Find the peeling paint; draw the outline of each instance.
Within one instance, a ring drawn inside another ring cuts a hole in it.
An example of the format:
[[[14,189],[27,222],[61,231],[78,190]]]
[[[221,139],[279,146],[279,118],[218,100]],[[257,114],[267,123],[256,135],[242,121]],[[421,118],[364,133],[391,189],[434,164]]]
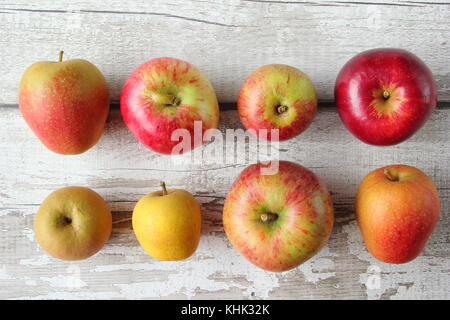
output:
[[[366,248],[360,234],[356,221],[353,221],[343,227],[343,231],[347,233],[349,253],[355,255],[361,260],[367,262],[368,266],[368,271],[364,273],[360,274],[360,283],[366,286],[367,299],[381,299],[385,293],[394,290],[395,293],[389,296],[390,299],[414,299],[418,297],[425,299],[435,299],[445,297],[449,298],[448,286],[450,286],[450,269],[448,258],[421,255],[411,262],[403,264],[390,264],[381,262],[372,257]],[[377,285],[377,277],[379,277],[379,284]]]
[[[19,262],[19,264],[23,265],[36,266],[42,266],[47,265],[50,263],[51,259],[48,255],[44,254],[34,258],[25,259],[21,259]]]
[[[40,280],[49,283],[51,287],[68,288],[77,288],[86,287],[87,285],[85,282],[78,278],[74,276],[66,275],[67,276],[60,275],[56,275],[58,276],[50,277],[40,277]]]

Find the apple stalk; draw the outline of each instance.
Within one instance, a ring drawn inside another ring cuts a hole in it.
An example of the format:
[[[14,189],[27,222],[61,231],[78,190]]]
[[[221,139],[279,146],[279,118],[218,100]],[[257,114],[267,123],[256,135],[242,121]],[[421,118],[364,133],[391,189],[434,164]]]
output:
[[[392,172],[387,169],[384,169],[383,174],[384,172],[384,174],[387,178],[389,180],[393,182],[398,181],[398,176],[394,175]]]
[[[260,215],[261,220],[265,223],[271,223],[278,219],[278,214],[269,212],[265,213],[264,213]]]
[[[160,184],[160,185],[162,189],[162,194],[163,196],[168,194],[168,191],[167,191],[165,182],[161,181]]]

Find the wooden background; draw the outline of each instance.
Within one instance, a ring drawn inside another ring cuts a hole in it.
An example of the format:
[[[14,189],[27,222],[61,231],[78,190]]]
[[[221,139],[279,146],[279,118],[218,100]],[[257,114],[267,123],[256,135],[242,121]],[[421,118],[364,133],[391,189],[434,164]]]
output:
[[[76,1],[2,1],[0,5],[0,150],[0,299],[139,298],[221,299],[240,298],[307,299],[314,298],[371,299],[450,298],[450,60],[450,1],[267,1],[259,0],[225,1]],[[223,232],[221,214],[224,198],[233,180],[248,163],[223,164],[219,163],[180,164],[150,151],[138,143],[123,124],[117,105],[121,87],[129,74],[141,63],[158,56],[171,56],[188,60],[202,69],[212,81],[221,103],[221,129],[242,128],[233,105],[241,82],[255,68],[268,63],[286,63],[302,69],[311,77],[317,87],[322,104],[313,125],[303,135],[279,145],[280,158],[297,162],[312,169],[325,181],[332,193],[336,212],[335,226],[329,243],[317,256],[294,270],[277,274],[260,270],[249,263],[232,248]],[[398,47],[408,49],[422,58],[434,73],[439,89],[439,106],[425,126],[414,137],[397,146],[380,148],[366,145],[354,138],[343,126],[332,103],[334,82],[337,72],[348,59],[360,51],[377,47]],[[17,86],[22,73],[29,64],[39,60],[55,60],[59,49],[64,49],[66,59],[78,57],[90,60],[103,71],[112,91],[113,105],[104,135],[95,147],[80,156],[63,156],[51,153],[41,145],[20,116],[17,106]],[[353,201],[358,183],[368,172],[378,167],[400,162],[419,167],[433,178],[441,195],[442,207],[440,221],[422,255],[412,262],[402,265],[390,265],[376,261],[365,250],[354,218]],[[32,230],[33,216],[41,202],[52,190],[68,185],[82,185],[92,188],[105,197],[113,211],[114,227],[111,239],[99,253],[83,262],[62,262],[49,257],[37,246]],[[148,257],[138,245],[131,228],[131,209],[140,197],[156,188],[162,178],[172,187],[189,189],[202,203],[204,222],[200,247],[194,256],[184,262],[157,262]]]

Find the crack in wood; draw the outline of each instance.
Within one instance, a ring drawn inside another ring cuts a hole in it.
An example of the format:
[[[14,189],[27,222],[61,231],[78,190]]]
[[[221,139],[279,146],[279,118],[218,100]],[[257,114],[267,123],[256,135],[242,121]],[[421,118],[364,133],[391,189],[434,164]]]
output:
[[[388,6],[411,7],[422,7],[421,2],[413,2],[413,1],[405,3],[400,3],[378,2],[369,2],[357,1],[359,2],[354,1],[350,2],[346,1],[338,1],[322,2],[300,1],[291,1],[261,0],[243,0],[244,2],[259,3],[279,4],[288,5],[294,5],[317,6],[325,6],[346,7],[362,5],[377,6]]]
[[[169,14],[165,13],[151,12],[127,11],[119,11],[97,10],[83,10],[85,9],[71,11],[65,10],[38,9],[20,9],[0,8],[0,10],[5,10],[13,12],[22,12],[45,13],[55,13],[59,14],[64,13],[80,13],[109,14],[132,15],[141,15],[156,16],[160,16],[168,18],[174,18],[188,21],[192,22],[203,23],[217,26],[226,27],[244,27],[242,28],[251,27],[255,27],[248,25],[241,25],[227,24],[205,20],[176,15]]]

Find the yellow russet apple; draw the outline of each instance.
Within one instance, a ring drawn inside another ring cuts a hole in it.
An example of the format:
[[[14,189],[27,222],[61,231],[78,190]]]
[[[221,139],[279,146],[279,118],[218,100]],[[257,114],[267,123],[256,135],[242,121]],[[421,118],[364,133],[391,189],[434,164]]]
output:
[[[161,182],[162,190],[150,193],[141,198],[137,203],[133,211],[132,222],[134,232],[140,244],[147,253],[152,257],[159,260],[182,260],[187,258],[193,254],[197,248],[200,239],[201,227],[201,218],[200,205],[192,194],[182,189],[171,189],[167,190],[164,182]]]
[[[112,228],[112,218],[109,207],[103,198],[93,190],[83,187],[72,186],[62,188],[54,191],[43,201],[35,217],[34,226],[35,236],[41,247],[47,252],[54,257],[65,260],[79,260],[84,259],[94,254],[102,248],[110,236]]]

